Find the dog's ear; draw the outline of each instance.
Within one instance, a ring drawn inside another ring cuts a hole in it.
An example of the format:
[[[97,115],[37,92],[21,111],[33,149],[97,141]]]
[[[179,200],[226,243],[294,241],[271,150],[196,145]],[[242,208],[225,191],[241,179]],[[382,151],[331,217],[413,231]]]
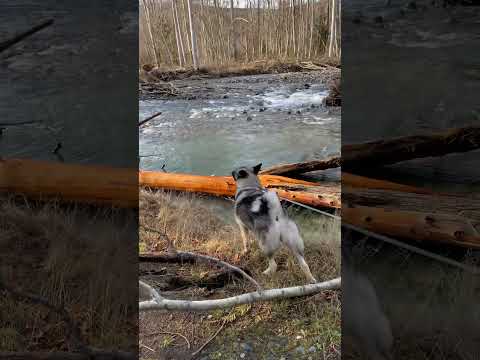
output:
[[[257,165],[253,167],[253,171],[256,176],[259,172],[261,168],[262,164],[263,163],[261,163],[257,164]]]

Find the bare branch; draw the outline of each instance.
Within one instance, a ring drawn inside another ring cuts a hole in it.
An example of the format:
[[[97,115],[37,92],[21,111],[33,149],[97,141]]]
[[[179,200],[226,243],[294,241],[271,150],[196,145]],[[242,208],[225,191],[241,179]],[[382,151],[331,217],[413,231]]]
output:
[[[223,309],[232,307],[237,305],[253,303],[263,301],[268,301],[295,297],[306,296],[318,293],[324,290],[334,290],[340,288],[341,282],[340,277],[335,279],[320,283],[306,285],[286,288],[271,289],[262,291],[258,291],[222,299],[193,301],[185,300],[172,300],[164,298],[160,299],[154,299],[147,301],[143,301],[139,303],[139,311],[143,312],[148,311],[160,310],[181,311],[206,311],[216,309]]]

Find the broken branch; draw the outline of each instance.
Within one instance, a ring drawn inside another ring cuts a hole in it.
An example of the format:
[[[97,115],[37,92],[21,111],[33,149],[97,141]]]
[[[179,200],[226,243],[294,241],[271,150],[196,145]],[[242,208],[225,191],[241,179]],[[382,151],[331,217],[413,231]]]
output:
[[[216,258],[206,255],[189,252],[181,251],[176,251],[176,253],[171,255],[166,254],[144,253],[140,254],[139,260],[145,262],[147,261],[152,262],[194,262],[200,260],[215,264],[231,270],[241,275],[246,279],[252,283],[257,289],[261,290],[262,288],[255,279],[250,276],[244,271],[238,267],[235,266]]]
[[[318,293],[324,290],[328,290],[339,289],[341,282],[340,277],[326,282],[286,288],[271,289],[258,292],[258,291],[222,299],[193,301],[185,300],[173,300],[155,297],[151,300],[139,302],[139,312],[160,310],[179,311],[206,311],[216,309],[221,309],[230,308],[237,305],[253,303],[261,301],[269,301],[294,297],[306,296]]]

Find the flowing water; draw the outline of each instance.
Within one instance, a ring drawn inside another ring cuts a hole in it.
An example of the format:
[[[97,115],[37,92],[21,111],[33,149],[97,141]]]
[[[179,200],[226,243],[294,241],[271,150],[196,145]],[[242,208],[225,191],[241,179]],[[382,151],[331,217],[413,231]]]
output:
[[[200,89],[210,89],[208,96],[200,96],[196,99],[146,99],[140,101],[140,120],[160,111],[162,114],[140,129],[140,168],[158,170],[165,164],[166,171],[191,173],[207,175],[229,175],[234,167],[246,164],[252,165],[262,162],[265,167],[281,163],[295,162],[317,157],[323,158],[340,152],[340,109],[327,108],[322,104],[327,92],[327,86],[311,76],[306,80],[301,74],[287,74],[285,75],[261,75],[202,80]],[[198,84],[199,80],[192,80],[181,85],[187,88]],[[331,178],[339,179],[339,170],[327,172]]]

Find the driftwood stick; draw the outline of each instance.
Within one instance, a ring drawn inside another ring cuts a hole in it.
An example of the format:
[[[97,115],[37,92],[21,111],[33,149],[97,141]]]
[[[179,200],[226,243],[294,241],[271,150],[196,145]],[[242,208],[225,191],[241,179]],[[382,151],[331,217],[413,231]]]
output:
[[[143,120],[140,121],[138,125],[140,127],[148,122],[153,119],[157,117],[162,114],[162,112],[158,112],[148,117]]]
[[[47,27],[53,24],[54,20],[53,19],[49,19],[33,27],[28,30],[21,33],[12,37],[12,38],[7,40],[0,43],[0,53],[6,50],[12,46],[26,38]]]
[[[206,311],[210,310],[230,308],[238,305],[247,304],[263,301],[269,301],[294,297],[306,296],[318,293],[324,290],[336,290],[340,289],[341,281],[339,277],[325,282],[300,286],[285,288],[272,289],[247,293],[240,295],[222,299],[193,301],[185,300],[172,300],[168,299],[143,301],[139,303],[139,312],[160,310],[179,311]]]

